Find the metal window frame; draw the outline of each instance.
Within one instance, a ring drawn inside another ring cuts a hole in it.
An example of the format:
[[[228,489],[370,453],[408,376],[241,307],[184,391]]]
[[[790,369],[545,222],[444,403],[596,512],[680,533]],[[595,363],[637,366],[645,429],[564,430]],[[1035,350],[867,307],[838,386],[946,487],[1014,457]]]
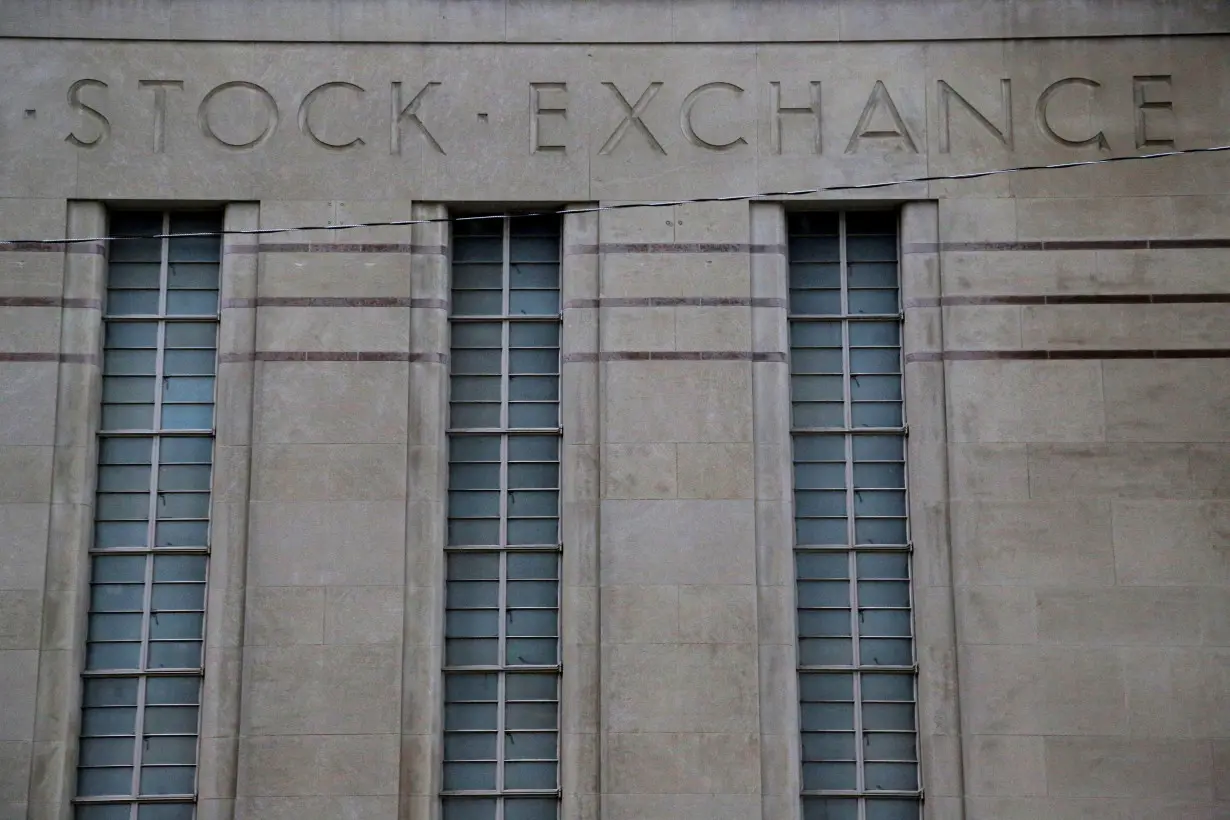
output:
[[[162,429],[167,326],[174,323],[212,323],[215,327],[213,390],[209,403],[216,408],[220,310],[210,314],[168,314],[167,309],[169,285],[171,238],[160,238],[158,312],[154,314],[111,314],[104,303],[102,321],[106,324],[157,324],[155,358],[153,414],[151,428],[100,429],[95,436],[100,444],[107,439],[150,438],[149,503],[146,535],[147,547],[100,548],[92,542],[88,552],[91,560],[101,556],[142,556],[145,560],[142,600],[141,640],[138,669],[82,669],[82,680],[113,679],[136,680],[137,688],[133,734],[132,774],[129,795],[84,796],[76,794],[80,785],[74,785],[73,805],[78,808],[105,805],[127,806],[130,820],[137,820],[140,806],[154,804],[186,804],[196,806],[199,790],[200,736],[206,645],[204,630],[208,615],[209,547],[212,524],[216,415],[209,429]],[[197,723],[192,733],[170,733],[158,737],[193,737],[196,743],[191,793],[151,795],[141,793],[141,777],[144,760],[144,733],[149,681],[161,678],[191,678],[197,680]],[[158,555],[204,556],[206,564],[200,581],[172,582],[199,584],[203,590],[201,611],[202,624],[200,666],[149,668],[155,561]],[[208,438],[210,442],[208,489],[209,500],[205,518],[206,542],[198,547],[156,547],[161,443],[168,438]],[[161,211],[161,234],[171,233],[171,216],[190,212],[165,210]],[[221,253],[219,247],[217,292],[221,294]],[[78,760],[77,773],[83,768]],[[78,744],[85,738],[79,734]]]
[[[494,665],[449,665],[446,658],[442,670],[443,675],[494,674],[497,680],[495,743],[496,787],[488,790],[441,790],[440,800],[474,798],[495,800],[495,820],[504,820],[507,798],[545,798],[555,800],[555,817],[560,816],[561,770],[562,630],[558,625],[562,617],[562,532],[557,522],[555,545],[510,545],[508,540],[510,443],[513,438],[546,437],[558,441],[557,474],[554,488],[540,488],[556,492],[562,506],[562,426],[558,423],[552,427],[515,427],[510,424],[510,412],[513,402],[510,395],[512,332],[513,326],[550,323],[560,328],[561,338],[556,371],[553,375],[559,384],[562,380],[562,314],[523,315],[511,313],[511,255],[512,221],[507,213],[501,224],[501,312],[497,314],[449,314],[450,328],[458,324],[499,322],[501,326],[500,379],[500,423],[498,427],[446,427],[448,440],[464,437],[498,437],[500,442],[498,543],[494,545],[444,545],[446,556],[454,554],[495,554],[499,556],[498,631],[498,663]],[[509,676],[519,674],[553,674],[556,678],[555,702],[556,716],[556,752],[554,758],[525,762],[553,762],[556,770],[556,789],[509,790],[505,784],[505,740],[511,730],[506,728],[507,686]],[[543,554],[554,553],[556,557],[556,607],[550,608],[557,613],[556,664],[508,665],[506,652],[508,603],[508,556],[519,552]],[[560,225],[558,258],[562,277],[563,233]],[[448,763],[442,747],[440,757],[443,766]],[[441,745],[448,732],[442,729]],[[446,593],[446,611],[451,611]]]
[[[904,386],[901,393],[902,425],[898,427],[857,427],[853,420],[852,376],[850,328],[854,322],[896,322],[902,328],[900,269],[901,259],[901,231],[896,229],[897,312],[889,314],[851,314],[849,300],[849,258],[847,250],[847,210],[838,211],[840,314],[796,313],[788,302],[787,326],[840,323],[841,335],[843,425],[839,427],[812,427],[795,425],[793,410],[793,372],[791,376],[791,468],[794,472],[794,444],[800,439],[841,438],[843,444],[847,542],[843,545],[800,545],[792,532],[793,553],[822,553],[847,555],[852,664],[803,664],[796,653],[796,675],[819,672],[851,675],[852,685],[856,788],[851,790],[801,788],[801,798],[843,798],[857,800],[857,820],[866,820],[868,802],[880,799],[910,799],[918,801],[920,817],[924,797],[919,736],[917,642],[915,619],[913,547],[910,531],[907,439],[909,432]],[[894,729],[892,733],[913,735],[918,789],[895,791],[867,789],[864,742],[862,680],[864,674],[909,675],[911,682],[914,725],[910,731]],[[900,607],[860,607],[858,585],[860,580],[857,564],[858,555],[877,552],[906,555],[911,664],[905,665],[863,665],[860,646],[860,613],[866,609],[900,611]],[[854,444],[856,437],[877,435],[901,437],[906,540],[902,545],[858,544],[855,530],[857,516],[855,511]],[[904,382],[904,339],[898,336],[898,377]],[[787,259],[787,277],[793,260]],[[796,600],[796,616],[801,609]],[[800,744],[804,735],[800,724]]]

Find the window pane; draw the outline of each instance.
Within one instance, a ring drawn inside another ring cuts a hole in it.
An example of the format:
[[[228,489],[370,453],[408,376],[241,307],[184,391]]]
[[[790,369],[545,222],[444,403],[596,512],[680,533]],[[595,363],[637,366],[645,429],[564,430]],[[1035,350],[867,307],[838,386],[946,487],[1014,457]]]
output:
[[[141,793],[147,795],[191,794],[194,790],[195,776],[195,768],[190,766],[143,766],[140,781]]]
[[[505,766],[505,789],[554,789],[557,785],[557,764],[553,762],[507,762]]]
[[[509,798],[505,800],[504,813],[504,820],[557,820],[559,802],[553,798]]]
[[[94,796],[127,795],[132,793],[132,771],[131,767],[97,769],[91,768],[78,769],[78,794],[82,796]]]
[[[492,798],[477,799],[473,798],[450,798],[443,799],[442,806],[442,820],[495,820],[496,816],[497,801]],[[505,820],[512,820],[506,816]]]
[[[849,798],[828,798],[804,797],[804,820],[858,820],[858,800]]]
[[[176,803],[154,804],[142,804],[138,808],[138,820],[193,820],[194,803]]]
[[[91,738],[87,737],[81,740],[79,755],[79,765],[83,767],[132,765],[134,752],[134,739],[130,737]]]

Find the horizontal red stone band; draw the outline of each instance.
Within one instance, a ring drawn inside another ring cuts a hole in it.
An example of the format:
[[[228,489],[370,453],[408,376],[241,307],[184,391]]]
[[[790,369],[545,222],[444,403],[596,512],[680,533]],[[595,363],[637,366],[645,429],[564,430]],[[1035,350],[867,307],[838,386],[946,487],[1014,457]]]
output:
[[[259,307],[382,307],[448,309],[449,304],[446,300],[438,299],[395,297],[258,297],[254,299],[228,299],[223,302],[223,308],[237,309]]]
[[[576,309],[614,307],[661,307],[684,306],[744,306],[774,308],[785,308],[787,304],[786,300],[781,298],[725,297],[607,297],[596,299],[583,299],[571,300],[564,305],[565,309]]]
[[[91,354],[58,353],[52,352],[6,352],[0,351],[0,362],[20,362],[24,363],[47,362],[87,364],[97,365],[99,360],[97,355]]]
[[[786,254],[786,246],[781,244],[715,243],[691,242],[670,242],[666,243],[607,243],[570,245],[565,248],[565,255],[589,255],[606,253],[623,254],[703,254],[726,253],[761,254]]]
[[[104,243],[81,243],[61,245],[57,244],[47,244],[35,242],[0,242],[0,252],[49,253],[64,253],[80,255],[105,255],[105,247]]]
[[[38,297],[0,296],[0,307],[59,307],[77,309],[92,309],[97,310],[101,309],[101,300],[78,298],[64,298],[52,296],[44,297]]]
[[[905,363],[948,361],[1035,360],[1065,361],[1070,360],[1133,359],[1213,359],[1230,358],[1230,349],[1177,349],[1173,350],[1157,349],[1121,349],[1091,350],[1028,350],[976,351],[972,350],[950,351],[928,351],[906,354]]]
[[[1025,251],[1100,250],[1203,249],[1216,248],[1230,248],[1230,237],[1214,237],[1210,238],[1155,238],[1087,240],[1036,240],[979,242],[906,243],[903,247],[904,253],[971,252]]]
[[[1032,306],[1047,305],[1205,304],[1217,304],[1230,303],[1230,293],[1210,293],[1188,294],[1165,293],[1147,294],[1073,294],[964,296],[960,295],[910,300],[906,305],[907,309],[915,308],[949,306],[1018,305]]]
[[[440,353],[426,353],[391,351],[256,351],[251,353],[224,353],[220,355],[220,362],[227,363],[256,361],[267,362],[417,362],[448,363],[448,355]]]
[[[264,243],[256,245],[230,245],[225,247],[224,252],[230,254],[285,253],[353,253],[357,254],[394,253],[434,255],[442,255],[447,253],[447,247],[439,245],[420,245],[408,243],[334,243],[312,242],[310,243]]]
[[[786,354],[781,352],[720,351],[614,351],[597,353],[575,353],[563,355],[564,363],[580,362],[641,361],[739,361],[762,362],[786,362]]]

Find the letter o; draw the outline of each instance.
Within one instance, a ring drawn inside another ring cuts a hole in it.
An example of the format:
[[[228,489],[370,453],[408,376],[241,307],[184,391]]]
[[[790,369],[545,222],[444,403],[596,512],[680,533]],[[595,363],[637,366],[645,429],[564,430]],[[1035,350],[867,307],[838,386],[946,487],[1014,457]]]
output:
[[[198,122],[203,134],[223,146],[238,150],[243,150],[255,147],[269,138],[276,130],[279,120],[279,111],[275,100],[269,92],[257,84],[245,81],[231,81],[220,85],[209,91],[202,100],[198,109]],[[215,96],[222,92],[234,88],[238,88],[256,92],[264,104],[267,115],[267,121],[264,129],[252,140],[241,143],[230,143],[218,136],[212,127],[209,118],[209,107]]]

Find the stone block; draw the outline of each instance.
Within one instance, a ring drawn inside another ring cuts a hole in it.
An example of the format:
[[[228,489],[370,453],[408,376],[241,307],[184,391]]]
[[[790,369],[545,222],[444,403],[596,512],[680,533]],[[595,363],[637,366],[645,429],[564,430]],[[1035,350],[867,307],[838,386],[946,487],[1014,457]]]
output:
[[[0,746],[0,806],[7,804],[24,803],[27,797],[32,749],[31,742],[15,741],[1,741]],[[0,817],[4,812],[0,810]]]
[[[701,361],[677,362],[632,361],[606,364],[606,440],[612,443],[643,442],[743,442],[751,440],[751,389],[750,364],[743,362]]]
[[[398,307],[280,307],[269,306],[260,308],[257,325],[256,348],[262,350],[297,351],[401,351],[409,348],[410,310]]]
[[[38,650],[0,650],[0,691],[3,695],[4,708],[0,710],[0,741],[32,741],[34,737],[36,687],[38,678]]]
[[[751,349],[751,317],[749,308],[726,306],[675,307],[675,339],[678,350],[697,351],[746,351]]]
[[[1106,428],[1103,412],[1102,370],[1098,362],[962,361],[947,364],[947,377],[953,441],[982,443],[1096,441],[1103,440]]]
[[[1144,500],[1114,501],[1114,536],[1115,570],[1117,582],[1124,585],[1201,585],[1230,583],[1230,562],[1226,559],[1230,548],[1230,503],[1217,501]]]
[[[39,648],[42,611],[42,592],[38,590],[10,590],[0,589],[0,650],[34,650]]]
[[[612,733],[606,736],[605,756],[607,775],[603,785],[606,791],[616,794],[756,794],[760,787],[760,743],[758,734],[709,732],[703,733],[648,732]]]
[[[659,254],[634,252],[630,253],[607,253],[602,255],[602,297],[746,297],[749,289],[749,268],[748,255],[741,253],[693,253]],[[652,241],[643,236],[632,242]]]
[[[968,738],[967,765],[966,777],[969,794],[980,796],[1045,796],[1047,792],[1044,746],[1045,738],[1037,736],[990,735],[975,735]]]
[[[1180,444],[1028,444],[1030,495],[1037,498],[1046,497],[1102,496],[1149,498],[1184,496],[1190,495],[1188,448]]]
[[[60,349],[60,325],[61,309],[57,307],[48,307],[24,305],[0,307],[0,352],[55,353]]]
[[[396,501],[337,501],[333,502],[258,502],[251,505],[249,560],[249,583],[269,586],[398,585],[402,583],[406,557],[406,504]]]
[[[318,795],[397,795],[400,736],[395,734],[378,735],[295,735],[276,737],[246,737],[241,740],[238,793],[246,797]]]
[[[679,443],[677,447],[679,497],[697,499],[751,499],[755,491],[753,476],[754,459],[752,444],[704,443]]]
[[[1230,331],[1223,320],[1224,309],[1217,305],[1153,304],[1149,305],[1053,305],[1041,307],[1029,306],[1022,308],[1021,330],[1022,346],[1028,349],[1088,350],[1125,349],[1177,349],[1223,347],[1230,343]]]
[[[399,641],[403,631],[403,611],[408,597],[412,605],[428,600],[424,594],[414,595],[414,587],[404,590],[394,586],[367,586],[345,587],[331,586],[326,589],[324,616],[324,644],[378,644]]]
[[[749,585],[690,585],[679,587],[678,610],[679,636],[682,643],[692,644],[705,643],[723,644],[748,642],[753,644],[757,639],[757,588]]]
[[[1111,441],[1166,442],[1230,442],[1230,415],[1224,411],[1230,400],[1230,359],[1211,359],[1183,361],[1107,361],[1102,364],[1106,418],[1106,440]],[[1176,407],[1182,407],[1184,412],[1173,412]]]
[[[1197,590],[1138,587],[1133,589],[1116,587],[1084,590],[1063,589],[1059,590],[1041,589],[1036,591],[1038,641],[1044,643],[1102,646],[1115,645],[1200,645],[1202,638],[1203,598]]]
[[[1230,654],[1225,651],[1182,647],[1132,647],[1119,650],[1124,673],[1130,734],[1138,737],[1169,738],[1219,738],[1230,734]]]
[[[1024,500],[1030,497],[1030,478],[1027,444],[997,444],[955,443],[948,446],[949,464],[949,483],[953,499],[973,497],[991,497],[1003,499]]]
[[[404,253],[338,253],[320,254],[298,253],[267,253],[262,255],[260,297],[308,297],[381,298],[410,297],[410,282],[407,273],[410,258]],[[331,241],[318,235],[311,241],[326,242]],[[283,237],[282,242],[294,241]]]
[[[363,362],[267,362],[261,369],[256,392],[256,440],[261,443],[403,443],[407,432],[407,366],[403,363]]]
[[[23,445],[45,445],[54,443],[58,373],[57,364],[45,362],[0,362],[0,425],[0,444]]]
[[[1198,444],[1189,447],[1189,471],[1190,491],[1194,496],[1201,497],[1230,498],[1230,445]]]
[[[48,548],[49,507],[45,504],[30,503],[26,504],[0,504],[0,589],[29,590],[41,590],[44,585],[44,577]]]
[[[670,443],[645,443],[641,444],[608,444],[602,448],[602,497],[612,499],[663,499],[677,497],[677,445]]]
[[[638,794],[609,794],[602,795],[600,816],[605,820],[642,820],[646,818],[680,818],[714,820],[745,820],[761,811],[761,797],[755,795],[727,794],[695,794],[673,795]]]
[[[382,796],[359,795],[339,796],[324,796],[296,797],[277,796],[263,797],[237,797],[234,802],[234,820],[336,820],[341,817],[347,820],[399,820],[399,799],[396,795]]]
[[[946,242],[961,242],[1012,241],[1017,238],[1017,226],[1016,201],[1010,198],[953,197],[940,200],[938,209],[939,227],[939,240]]]
[[[1015,306],[951,306],[943,309],[943,345],[950,350],[1012,350],[1030,346],[1023,343],[1022,326],[1022,308]]]
[[[670,307],[611,307],[603,310],[599,326],[601,335],[601,349],[605,351],[676,351],[676,324],[675,309]]]
[[[1038,641],[1036,592],[1032,588],[1016,586],[962,586],[955,589],[956,610],[958,619],[958,632],[961,642],[971,644],[1032,644]]]
[[[1116,239],[1172,235],[1176,228],[1172,198],[1136,196],[1132,197],[1080,198],[1017,198],[1016,205],[1018,239]]]
[[[1180,800],[1211,800],[1213,793],[1212,749],[1208,741],[1177,741],[1136,738],[1076,737],[1047,737],[1045,741],[1046,773],[1049,792],[1052,796],[1167,799]]]
[[[325,588],[317,586],[284,586],[272,587],[250,586],[247,591],[247,609],[244,623],[246,632],[245,641],[246,646],[285,646],[299,644],[323,644]]]
[[[750,584],[755,582],[755,537],[752,501],[604,501],[601,506],[602,553],[600,558],[602,582],[613,584]]]
[[[406,494],[407,455],[405,446],[391,443],[374,444],[351,443],[347,444],[279,444],[259,445],[253,448],[253,478],[251,496],[254,501],[285,501],[290,502],[403,499]]]
[[[649,643],[680,643],[680,586],[647,585],[614,585],[601,587],[602,642],[606,645],[622,643],[642,644]]]

